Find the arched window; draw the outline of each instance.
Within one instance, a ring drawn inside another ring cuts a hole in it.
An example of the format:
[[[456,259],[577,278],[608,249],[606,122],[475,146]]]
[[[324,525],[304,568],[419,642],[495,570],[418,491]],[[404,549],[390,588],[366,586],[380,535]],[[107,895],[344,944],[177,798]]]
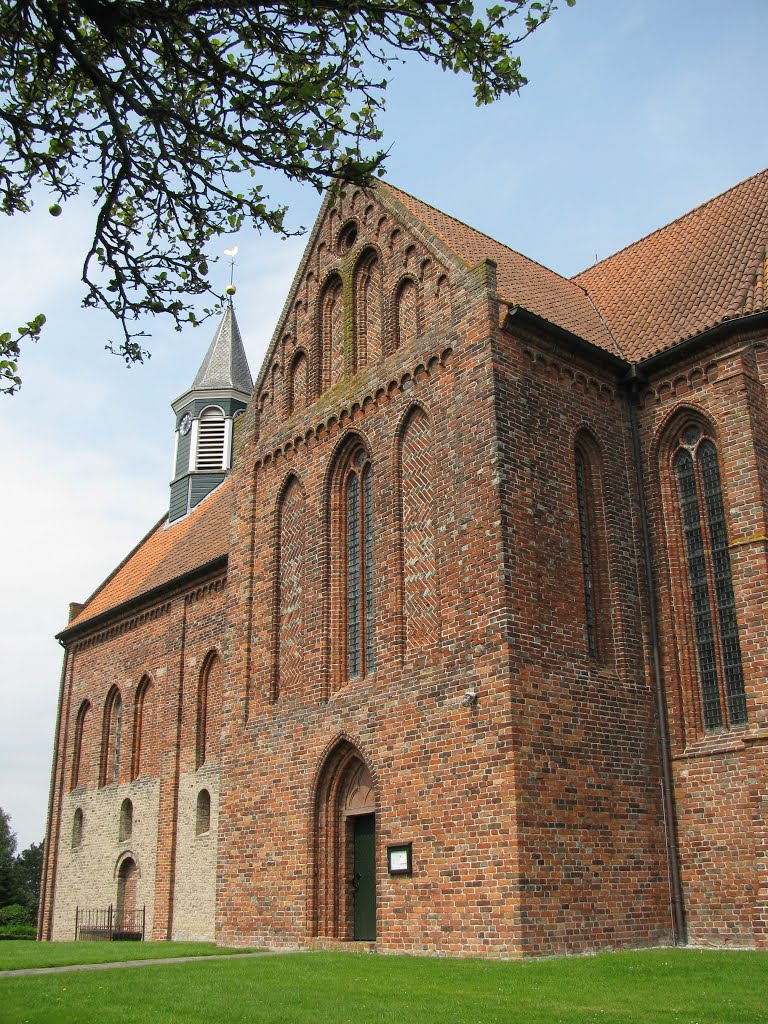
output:
[[[81,808],[77,808],[74,813],[72,831],[72,839],[71,843],[72,849],[77,849],[82,845],[83,837],[83,812]]]
[[[195,464],[195,469],[199,471],[221,471],[226,468],[225,457],[226,420],[222,411],[219,407],[209,407],[203,411],[199,419]]]
[[[133,805],[131,800],[127,798],[122,801],[120,812],[118,839],[121,843],[131,839],[133,827]]]
[[[744,680],[722,488],[716,445],[697,424],[688,424],[678,435],[673,461],[684,541],[690,603],[696,647],[703,722],[706,729],[742,724],[747,721]]]
[[[209,791],[206,789],[201,789],[197,796],[196,815],[196,835],[202,835],[208,833],[210,829],[211,809],[211,800]]]
[[[83,782],[81,773],[83,746],[86,726],[87,721],[91,707],[90,701],[85,700],[80,706],[76,720],[73,749],[71,777],[71,788],[74,789]]]
[[[364,253],[356,269],[354,285],[355,323],[355,370],[373,363],[382,355],[382,278],[381,265],[375,250]]]
[[[221,699],[220,688],[221,682],[220,675],[221,661],[216,651],[211,651],[206,657],[199,677],[197,699],[196,730],[196,768],[200,768],[215,755],[216,751],[212,749],[212,742],[217,724],[216,710]]]
[[[373,506],[371,465],[364,448],[357,448],[348,463],[343,485],[346,530],[344,585],[346,601],[347,674],[350,679],[370,675],[375,669],[374,570]]]
[[[400,286],[396,298],[397,347],[400,347],[407,344],[418,335],[418,294],[415,282],[407,278]]]
[[[113,783],[117,783],[119,779],[119,771],[122,724],[122,701],[118,687],[112,687],[108,694],[105,704],[102,737],[102,753],[100,777],[101,786]]]
[[[606,598],[608,587],[608,571],[602,512],[602,473],[599,453],[596,443],[585,431],[577,437],[574,457],[581,563],[582,568],[584,623],[587,653],[594,658],[603,660],[606,656],[610,633],[609,610]]]
[[[131,780],[136,779],[146,769],[148,758],[148,753],[150,702],[152,683],[146,675],[141,681],[137,689],[135,702],[133,744],[131,766]]]

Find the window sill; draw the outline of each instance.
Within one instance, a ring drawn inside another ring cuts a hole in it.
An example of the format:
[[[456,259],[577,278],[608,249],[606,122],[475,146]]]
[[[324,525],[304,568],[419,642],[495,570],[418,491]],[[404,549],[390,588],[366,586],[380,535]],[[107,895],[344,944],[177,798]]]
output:
[[[729,730],[724,730],[700,737],[693,741],[681,752],[673,754],[673,760],[688,760],[744,750],[748,744],[759,743],[768,741],[768,726],[756,727],[736,726]]]

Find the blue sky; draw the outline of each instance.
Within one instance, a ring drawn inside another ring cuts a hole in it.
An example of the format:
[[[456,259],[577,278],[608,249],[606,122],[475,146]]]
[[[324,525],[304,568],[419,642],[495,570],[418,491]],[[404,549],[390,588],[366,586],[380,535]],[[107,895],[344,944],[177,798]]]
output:
[[[764,75],[768,14],[766,0],[644,0],[579,0],[573,9],[564,8],[519,50],[530,83],[521,94],[484,109],[475,108],[469,83],[414,60],[395,69],[383,126],[390,152],[386,176],[397,185],[568,276],[630,243],[766,166]],[[0,589],[0,806],[10,813],[21,847],[43,838],[62,650],[52,637],[65,625],[68,601],[84,599],[164,512],[170,479],[174,422],[169,403],[189,386],[213,333],[213,323],[177,335],[162,319],[148,323],[153,356],[146,365],[129,370],[103,350],[112,328],[106,315],[80,309],[79,265],[88,240],[90,209],[86,201],[70,203],[56,221],[47,214],[48,199],[44,196],[31,214],[4,222],[0,250],[0,329],[6,329],[43,311],[49,320],[42,339],[23,359],[24,387],[14,399],[0,398],[2,582]],[[236,310],[255,378],[305,242],[240,232]],[[280,185],[279,198],[291,205],[291,224],[311,226],[321,199],[311,188]],[[223,289],[229,275],[223,262],[215,272]],[[214,255],[233,241],[216,244]]]

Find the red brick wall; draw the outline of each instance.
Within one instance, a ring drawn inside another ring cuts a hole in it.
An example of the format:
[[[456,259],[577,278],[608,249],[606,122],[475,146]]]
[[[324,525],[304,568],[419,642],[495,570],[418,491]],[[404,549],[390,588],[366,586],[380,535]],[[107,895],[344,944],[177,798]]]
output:
[[[312,904],[314,794],[323,777],[321,766],[344,736],[353,742],[370,769],[377,796],[379,942],[387,949],[513,952],[520,947],[516,915],[511,760],[500,726],[507,717],[507,659],[501,625],[504,593],[498,495],[486,455],[495,448],[493,418],[486,413],[493,393],[490,340],[497,313],[489,298],[486,267],[467,274],[447,252],[436,251],[377,209],[360,211],[360,239],[353,251],[337,259],[331,222],[322,229],[298,282],[300,292],[309,273],[320,282],[337,269],[348,285],[360,255],[373,243],[381,250],[384,302],[383,353],[353,379],[354,317],[345,319],[345,380],[289,422],[247,413],[235,474],[238,505],[229,579],[240,581],[230,616],[228,704],[233,710],[224,727],[218,914],[221,939],[241,945],[262,938],[274,943],[301,943],[318,928]],[[356,438],[370,455],[373,475],[375,552],[376,673],[363,680],[346,680],[340,545],[332,530],[338,510],[337,467]],[[270,701],[271,656],[270,605],[277,556],[266,539],[287,474],[297,475],[305,492],[305,582],[307,598],[301,688]],[[398,347],[398,288],[404,272],[413,274],[420,333]],[[415,871],[411,878],[386,875],[386,845],[412,841]],[[312,319],[279,342],[313,351]],[[477,682],[484,694],[476,710],[461,706],[463,692]],[[418,576],[436,593],[430,609],[417,601]],[[418,659],[408,658],[404,608],[411,618],[408,636]],[[403,555],[411,566],[404,596],[401,572]],[[441,283],[446,271],[456,278],[452,296]],[[422,517],[433,502],[434,524]]]
[[[631,441],[628,412],[613,375],[522,329],[499,338],[497,400],[500,442],[497,472],[503,487],[510,644],[508,743],[514,752],[522,939],[526,953],[574,951],[666,941],[669,936],[668,892],[659,791],[659,761],[652,689],[643,658],[643,622],[638,557],[640,538],[631,465]],[[587,430],[598,448],[602,483],[595,491],[605,555],[594,563],[604,600],[600,630],[606,639],[596,659],[589,654],[585,626],[585,596],[574,460],[576,440]]]

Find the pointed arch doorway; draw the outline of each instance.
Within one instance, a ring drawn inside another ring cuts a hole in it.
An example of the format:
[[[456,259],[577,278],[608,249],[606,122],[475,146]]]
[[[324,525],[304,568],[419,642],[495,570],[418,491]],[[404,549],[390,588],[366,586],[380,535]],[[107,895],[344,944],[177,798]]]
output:
[[[131,857],[127,857],[121,862],[118,874],[116,926],[116,931],[129,931],[135,928],[134,920],[137,908],[137,889],[138,869],[135,860]]]
[[[310,931],[313,936],[352,941],[371,941],[376,939],[376,799],[372,776],[361,754],[351,742],[342,739],[327,755],[318,777],[313,808],[313,841],[310,861],[311,883]]]

